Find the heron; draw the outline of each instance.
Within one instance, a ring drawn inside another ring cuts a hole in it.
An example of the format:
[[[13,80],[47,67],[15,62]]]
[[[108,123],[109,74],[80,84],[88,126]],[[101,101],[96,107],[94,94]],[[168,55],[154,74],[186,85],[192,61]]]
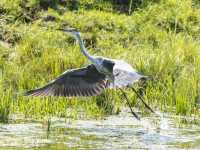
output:
[[[136,70],[128,63],[122,60],[112,59],[100,56],[93,56],[89,54],[85,47],[83,40],[79,31],[73,28],[64,29],[60,28],[56,30],[67,33],[74,37],[79,44],[80,50],[85,57],[89,60],[90,64],[85,67],[65,71],[65,72],[56,78],[45,85],[41,87],[28,91],[23,94],[26,96],[40,96],[45,97],[43,96],[72,97],[86,97],[95,96],[100,94],[106,89],[120,89],[130,109],[133,116],[140,120],[140,118],[133,110],[126,94],[123,89],[130,87],[133,91],[137,93],[137,95],[142,101],[147,108],[152,112],[154,112],[151,107],[147,105],[147,104],[132,86],[136,82],[143,78],[147,78],[147,76],[143,75]]]

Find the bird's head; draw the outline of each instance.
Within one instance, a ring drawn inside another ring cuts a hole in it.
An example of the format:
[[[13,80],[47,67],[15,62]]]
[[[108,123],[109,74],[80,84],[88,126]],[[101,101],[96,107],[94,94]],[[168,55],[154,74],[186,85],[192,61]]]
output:
[[[68,33],[76,39],[77,39],[78,36],[80,36],[80,32],[77,30],[73,28],[64,29],[60,28],[58,29],[57,30]]]

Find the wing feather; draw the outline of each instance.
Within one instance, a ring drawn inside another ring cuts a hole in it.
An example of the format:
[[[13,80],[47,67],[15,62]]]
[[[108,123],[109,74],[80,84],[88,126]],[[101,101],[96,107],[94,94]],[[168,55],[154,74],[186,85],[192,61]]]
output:
[[[109,88],[120,88],[127,87],[133,84],[139,80],[139,79],[147,77],[140,74],[134,69],[133,70],[132,66],[125,62],[120,60],[113,60],[115,63],[114,68],[113,66],[114,81],[113,83],[109,83]]]
[[[65,72],[57,78],[48,84],[43,87],[36,89],[28,91],[23,95],[27,96],[60,96],[64,97],[83,96],[92,96],[100,94],[106,87],[107,80],[105,75],[101,73],[98,72],[94,65],[90,65],[84,68],[76,69],[69,71]]]

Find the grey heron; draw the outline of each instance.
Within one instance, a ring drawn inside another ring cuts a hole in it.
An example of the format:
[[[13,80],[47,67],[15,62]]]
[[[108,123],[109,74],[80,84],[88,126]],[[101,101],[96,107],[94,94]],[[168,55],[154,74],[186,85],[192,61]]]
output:
[[[136,82],[142,78],[146,78],[147,77],[139,73],[134,69],[133,69],[131,65],[125,62],[125,61],[107,58],[100,56],[91,56],[87,51],[85,47],[82,39],[80,35],[80,32],[75,29],[57,29],[57,30],[69,33],[78,41],[82,54],[92,63],[85,67],[71,70],[65,72],[58,77],[54,80],[50,82],[46,85],[40,88],[39,88],[25,92],[24,96],[53,96],[70,97],[74,97],[83,96],[83,97],[99,95],[101,93],[106,89],[118,89],[122,92],[133,115],[138,119],[140,119],[136,113],[132,109],[129,102],[125,92],[122,89],[126,87],[130,87]],[[142,101],[149,110],[153,112],[153,111],[145,102],[139,95],[137,95]],[[137,93],[134,88],[130,88],[135,92]]]

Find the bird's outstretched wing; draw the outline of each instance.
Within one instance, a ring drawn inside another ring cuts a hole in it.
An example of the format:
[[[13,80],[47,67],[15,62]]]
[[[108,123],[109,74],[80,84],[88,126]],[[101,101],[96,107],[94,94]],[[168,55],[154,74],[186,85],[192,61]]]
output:
[[[113,70],[114,80],[114,82],[109,84],[109,88],[121,88],[130,86],[134,83],[138,81],[139,79],[147,77],[140,74],[135,70],[132,67],[132,66],[125,62],[120,60],[113,60],[115,63]]]
[[[91,64],[84,68],[76,69],[69,71],[65,72],[60,76],[45,86],[37,89],[31,90],[25,93],[24,95],[27,96],[57,96],[64,97],[83,96],[92,96],[100,94],[106,87],[107,85],[107,80],[104,74],[99,73],[95,67],[95,66]]]

